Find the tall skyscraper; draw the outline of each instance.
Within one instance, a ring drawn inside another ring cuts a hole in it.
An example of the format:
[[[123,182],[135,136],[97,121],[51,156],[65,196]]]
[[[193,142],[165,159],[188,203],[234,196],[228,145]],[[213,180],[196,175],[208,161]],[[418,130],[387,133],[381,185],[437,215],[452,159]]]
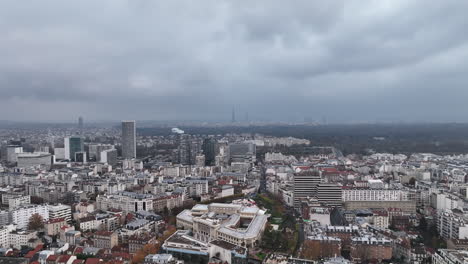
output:
[[[185,165],[195,165],[196,161],[197,154],[199,154],[202,152],[202,148],[203,142],[201,138],[187,134],[179,134],[178,143],[178,155],[177,157],[178,163]]]
[[[179,134],[178,143],[178,163],[185,165],[191,165],[191,152],[190,135],[186,134]]]
[[[311,197],[317,197],[317,187],[321,182],[321,176],[319,171],[315,170],[311,170],[307,171],[304,171],[294,174],[294,208],[299,211],[300,207],[302,198]]]
[[[83,117],[80,116],[78,119],[78,128],[81,129],[85,126],[84,125]]]
[[[134,121],[122,121],[122,157],[125,159],[129,159],[136,158],[136,122]]]
[[[75,153],[80,152],[84,152],[84,141],[82,137],[77,136],[73,136],[71,137],[67,137],[64,139],[65,155],[65,159],[71,160],[74,161],[75,159]]]
[[[215,161],[216,151],[216,140],[213,138],[205,138],[202,145],[203,154],[205,155],[205,165],[210,166],[214,165]]]

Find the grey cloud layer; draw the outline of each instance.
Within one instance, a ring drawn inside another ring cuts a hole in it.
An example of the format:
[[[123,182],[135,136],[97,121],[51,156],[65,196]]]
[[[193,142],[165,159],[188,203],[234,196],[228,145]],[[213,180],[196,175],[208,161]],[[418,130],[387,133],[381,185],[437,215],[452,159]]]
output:
[[[203,1],[91,0],[69,1],[52,0],[14,1],[0,1],[0,119],[45,120],[68,120],[82,114],[89,119],[229,119],[231,107],[235,106],[240,116],[248,110],[251,118],[295,121],[307,117],[319,119],[323,116],[340,122],[374,120],[468,121],[466,114],[468,107],[463,98],[468,98],[467,75],[468,36],[464,33],[468,25],[466,14],[468,2],[455,0],[435,1],[384,0],[352,1],[282,1],[278,0],[250,1]]]

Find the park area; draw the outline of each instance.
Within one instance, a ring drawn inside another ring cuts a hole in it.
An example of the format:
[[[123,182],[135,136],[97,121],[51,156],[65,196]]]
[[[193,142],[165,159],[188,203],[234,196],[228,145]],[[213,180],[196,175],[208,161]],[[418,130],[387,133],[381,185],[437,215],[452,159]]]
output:
[[[274,252],[279,253],[294,254],[298,240],[298,230],[292,209],[286,208],[280,198],[270,195],[263,194],[256,196],[255,201],[260,208],[267,210],[267,214],[271,214],[260,245],[261,250],[255,254],[258,259],[263,260],[268,253]]]

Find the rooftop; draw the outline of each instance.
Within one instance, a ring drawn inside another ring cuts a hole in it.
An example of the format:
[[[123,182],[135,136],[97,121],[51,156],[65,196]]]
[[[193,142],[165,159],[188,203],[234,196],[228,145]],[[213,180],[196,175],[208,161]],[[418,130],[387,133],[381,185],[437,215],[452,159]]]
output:
[[[238,254],[242,255],[246,255],[247,251],[247,249],[243,247],[238,246],[234,244],[221,240],[217,239],[219,240],[214,240],[209,243],[217,246],[231,251],[235,251]]]

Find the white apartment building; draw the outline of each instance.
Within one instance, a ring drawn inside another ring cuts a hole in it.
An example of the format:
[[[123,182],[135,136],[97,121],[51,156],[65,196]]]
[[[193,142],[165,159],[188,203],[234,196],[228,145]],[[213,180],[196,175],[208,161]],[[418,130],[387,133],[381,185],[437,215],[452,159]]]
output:
[[[24,196],[10,197],[8,200],[9,210],[11,210],[15,209],[19,207],[23,204],[30,204],[31,202],[30,196],[28,195]]]
[[[432,255],[432,263],[435,264],[465,264],[467,263],[468,255],[468,251],[451,249],[439,249],[437,252]]]
[[[446,210],[442,211],[438,211],[437,218],[437,228],[440,236],[446,239],[468,239],[468,220],[464,219],[462,214],[457,214],[450,210]]]
[[[10,212],[5,210],[0,210],[0,226],[4,226],[9,224],[10,222]]]
[[[459,198],[443,193],[433,193],[430,195],[430,199],[431,205],[432,207],[438,210],[451,210],[459,207]],[[462,204],[464,203],[460,202],[460,206],[464,205]]]
[[[9,245],[12,245],[12,247],[17,249],[21,249],[21,246],[28,245],[28,241],[37,237],[37,232],[33,231],[14,231],[9,233]]]
[[[102,230],[112,231],[116,229],[118,224],[118,220],[116,216],[105,214],[99,214],[95,216],[90,216],[83,218],[78,221],[79,222],[80,230],[84,231],[93,230],[104,229]]]
[[[145,211],[150,211],[154,210],[153,203],[154,195],[145,194],[141,194],[130,192],[119,192],[114,195],[110,195],[98,196],[96,200],[96,205],[98,209],[106,211],[112,208],[116,209],[120,209],[126,213],[130,212]]]
[[[87,217],[84,219],[80,219],[79,224],[80,230],[84,231],[93,230],[97,230],[100,224],[95,218],[91,216],[92,217]]]
[[[51,219],[64,218],[66,222],[71,222],[72,218],[71,207],[67,205],[59,204],[57,205],[48,205],[49,214],[49,218]]]
[[[343,202],[352,201],[405,201],[409,200],[408,191],[395,189],[373,189],[351,188],[352,189],[343,188],[342,192],[342,196]]]
[[[231,185],[223,185],[221,189],[221,197],[225,197],[234,195],[234,187]]]
[[[4,227],[0,228],[0,246],[1,248],[5,248],[9,247],[9,232],[11,232],[7,229],[9,228]]]
[[[13,224],[17,225],[18,230],[19,229],[26,229],[29,223],[30,217],[34,214],[38,214],[42,217],[45,222],[49,219],[49,213],[48,206],[46,205],[35,205],[29,204],[31,205],[22,205],[22,206],[11,211],[11,219]]]
[[[8,248],[10,245],[10,235],[9,237],[10,232],[17,230],[15,229],[17,228],[13,225],[8,225],[10,226],[2,226],[0,229],[0,247],[3,248]]]
[[[198,197],[202,195],[207,194],[209,190],[208,187],[208,181],[206,180],[202,180],[198,179],[196,180],[190,179],[192,180],[186,180],[186,183],[189,187],[189,192],[190,196],[196,196]]]

